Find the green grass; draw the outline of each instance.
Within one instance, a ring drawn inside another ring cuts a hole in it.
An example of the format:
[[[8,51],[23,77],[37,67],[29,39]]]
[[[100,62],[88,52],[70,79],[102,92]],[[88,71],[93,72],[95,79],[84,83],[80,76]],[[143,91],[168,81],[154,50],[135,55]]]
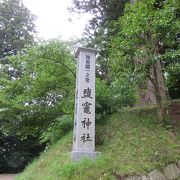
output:
[[[175,136],[171,129],[167,129],[161,125],[156,123],[156,119],[152,108],[149,113],[148,109],[135,110],[126,110],[110,116],[105,120],[98,123],[96,130],[96,150],[102,153],[96,161],[92,161],[85,159],[78,163],[71,162],[70,153],[72,146],[72,132],[71,132],[61,139],[58,143],[53,146],[27,167],[25,171],[16,178],[16,180],[71,180],[84,180],[101,179],[105,180],[116,179],[119,177],[129,175],[145,174],[156,168],[160,169],[169,163],[180,159],[180,139],[178,135]]]

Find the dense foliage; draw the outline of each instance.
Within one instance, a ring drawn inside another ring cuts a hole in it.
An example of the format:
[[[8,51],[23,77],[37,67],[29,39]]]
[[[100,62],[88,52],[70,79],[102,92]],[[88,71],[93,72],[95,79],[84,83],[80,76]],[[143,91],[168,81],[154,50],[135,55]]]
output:
[[[0,0],[0,92],[4,88],[6,88],[4,82],[13,83],[9,80],[14,80],[19,77],[21,73],[20,68],[14,69],[12,65],[9,61],[8,56],[16,55],[18,51],[22,51],[23,47],[35,44],[35,36],[36,32],[35,27],[35,21],[36,17],[25,7],[21,0]],[[39,145],[38,141],[38,137],[28,136],[26,140],[22,140],[17,136],[16,131],[16,127],[12,127],[13,125],[18,123],[12,114],[13,114],[12,110],[10,114],[6,114],[6,117],[4,117],[5,111],[8,103],[11,103],[8,98],[6,100],[7,104],[2,102],[3,94],[1,94],[0,107],[0,119],[1,123],[0,130],[0,172],[17,172],[23,169],[25,165],[31,161],[36,156],[42,151],[44,146]],[[10,128],[5,128],[4,123],[7,123]],[[13,92],[9,91],[9,95]],[[11,108],[15,105],[11,104]]]
[[[21,73],[19,77],[13,80],[9,80],[6,78],[1,78],[1,86],[4,87],[0,89],[1,95],[0,94],[1,107],[3,107],[3,111],[1,111],[1,129],[7,129],[11,131],[16,128],[16,133],[26,135],[39,133],[47,128],[51,122],[52,122],[58,117],[67,114],[71,114],[73,109],[73,101],[75,82],[74,66],[74,62],[66,45],[57,41],[51,41],[46,43],[29,48],[25,49],[20,53],[15,56],[9,58],[10,65],[16,70],[20,70]]]
[[[178,34],[179,30],[179,19],[177,13],[179,10],[178,1],[168,0],[163,2],[160,8],[155,8],[156,0],[151,0],[149,1],[138,1],[132,4],[127,4],[125,9],[125,13],[116,23],[116,27],[119,29],[116,35],[112,36],[111,49],[111,61],[112,73],[115,79],[118,78],[122,79],[123,75],[126,74],[131,79],[138,84],[144,83],[148,80],[152,83],[153,87],[151,90],[154,93],[158,109],[159,120],[160,118],[162,121],[162,117],[163,105],[168,98],[168,91],[166,86],[164,74],[167,70],[167,64],[169,66],[173,64],[180,66],[177,60],[179,55],[179,43],[177,39]]]
[[[20,50],[27,44],[32,44],[34,41],[34,36],[33,36],[36,31],[35,30],[35,26],[34,22],[36,18],[23,4],[21,0],[1,0],[0,3],[0,59],[8,54],[14,54],[19,50]]]
[[[23,140],[19,140],[21,139],[17,137],[16,134],[7,136],[5,134],[1,133],[0,134],[0,173],[16,173],[22,171],[25,167],[28,164],[36,157],[44,150],[45,146],[45,144],[41,145],[39,145],[38,137],[34,137],[30,136]]]
[[[2,141],[0,147],[3,151],[2,157],[0,164],[3,168],[2,171],[6,172],[23,170],[21,169],[30,161],[42,150],[44,146],[40,145],[39,139],[41,136],[41,144],[49,141],[53,142],[69,131],[72,127],[72,121],[75,80],[75,63],[70,53],[69,49],[64,42],[55,41],[44,42],[39,45],[27,48],[25,48],[15,55],[8,58],[8,64],[15,72],[17,71],[21,72],[15,77],[9,79],[8,72],[3,72],[0,81],[1,86],[0,91],[0,131],[4,134],[1,139]],[[62,119],[66,116],[67,122]],[[7,65],[1,66],[5,69]]]
[[[99,54],[97,58],[97,64],[98,62],[97,71],[97,76],[101,78],[102,80],[106,81],[107,84],[111,84],[111,79],[109,74],[110,68],[108,64],[109,58],[109,52],[110,44],[107,42],[111,41],[111,36],[115,35],[117,31],[113,24],[113,21],[117,20],[123,14],[124,10],[125,3],[129,2],[129,0],[115,0],[111,1],[107,0],[73,0],[73,5],[71,9],[72,11],[80,13],[89,13],[92,15],[92,19],[90,20],[86,26],[83,39],[84,39],[86,46],[94,47],[98,49],[99,50]]]
[[[177,59],[173,64],[171,62],[171,64],[167,66],[167,85],[169,89],[169,92],[170,98],[175,99],[180,99],[180,63],[178,59],[178,56]]]

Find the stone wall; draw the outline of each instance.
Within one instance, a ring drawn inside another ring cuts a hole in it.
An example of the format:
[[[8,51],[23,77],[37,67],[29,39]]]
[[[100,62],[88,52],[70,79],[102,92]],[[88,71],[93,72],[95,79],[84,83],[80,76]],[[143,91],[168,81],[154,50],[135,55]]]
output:
[[[158,170],[156,169],[152,171],[146,175],[142,175],[130,177],[125,177],[120,179],[123,180],[180,180],[180,160],[174,163],[172,163],[162,169],[163,170]]]

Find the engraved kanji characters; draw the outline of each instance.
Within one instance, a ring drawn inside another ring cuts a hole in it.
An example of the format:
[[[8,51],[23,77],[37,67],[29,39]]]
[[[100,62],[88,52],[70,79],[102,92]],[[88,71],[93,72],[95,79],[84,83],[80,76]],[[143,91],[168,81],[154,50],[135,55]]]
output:
[[[81,105],[84,107],[84,113],[89,114],[91,114],[90,107],[92,104],[86,101],[86,102]]]
[[[91,90],[88,86],[88,88],[83,90],[83,95],[85,95],[81,97],[83,98],[92,98],[91,95]]]
[[[86,70],[90,70],[90,56],[88,55],[86,55],[86,61],[85,66]]]
[[[86,135],[84,132],[82,137],[81,135],[81,140],[84,144],[86,141],[92,141],[89,134],[87,133]]]
[[[90,118],[85,118],[83,119],[85,120],[81,121],[83,128],[87,128],[87,130],[89,130],[89,126],[90,126],[92,122],[88,119]]]
[[[86,73],[85,78],[85,82],[88,83],[90,82],[90,74],[88,73]]]

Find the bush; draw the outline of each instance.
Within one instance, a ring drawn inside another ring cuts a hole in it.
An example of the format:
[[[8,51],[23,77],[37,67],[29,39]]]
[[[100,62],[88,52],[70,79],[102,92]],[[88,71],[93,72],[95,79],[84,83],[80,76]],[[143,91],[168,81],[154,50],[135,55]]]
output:
[[[170,98],[175,99],[179,99],[180,97],[180,77],[179,79],[180,75],[180,63],[176,62],[178,63],[171,64],[168,66],[167,71],[167,83],[169,91]]]
[[[29,135],[26,139],[22,140],[14,134],[13,135],[5,136],[1,131],[0,134],[0,173],[15,173],[19,172],[23,170],[25,166],[33,160],[33,158],[37,157],[41,151],[42,152],[44,150],[45,146],[44,144],[40,145],[39,144],[38,138],[30,136]]]
[[[112,100],[109,86],[106,85],[105,81],[98,79],[96,79],[96,114],[98,114],[111,113],[112,109]]]
[[[101,120],[105,121],[107,115],[111,114],[121,108],[129,106],[133,106],[136,100],[135,93],[135,89],[133,84],[125,80],[121,81],[119,80],[115,82],[115,80],[110,86],[105,83],[106,82],[97,78],[96,81],[96,121],[98,122]]]
[[[48,142],[51,144],[52,144],[56,142],[60,139],[66,134],[73,128],[73,119],[71,115],[64,115],[60,117],[55,119],[53,123],[49,126],[46,132],[43,132],[40,138],[40,141],[41,143]]]

